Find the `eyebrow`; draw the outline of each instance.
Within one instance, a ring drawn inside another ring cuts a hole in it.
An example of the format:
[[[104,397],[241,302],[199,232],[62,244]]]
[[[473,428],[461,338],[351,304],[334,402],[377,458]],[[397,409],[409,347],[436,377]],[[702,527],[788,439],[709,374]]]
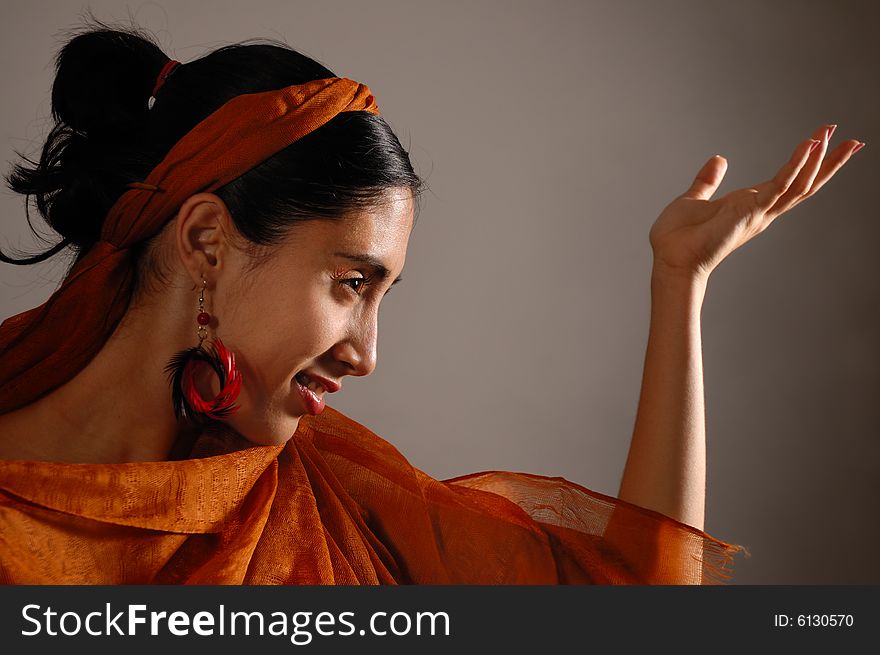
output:
[[[377,258],[369,254],[337,252],[333,255],[353,261],[366,264],[372,268],[376,276],[382,281],[387,280],[390,276],[390,270]],[[390,286],[393,286],[402,281],[403,277],[399,275]]]

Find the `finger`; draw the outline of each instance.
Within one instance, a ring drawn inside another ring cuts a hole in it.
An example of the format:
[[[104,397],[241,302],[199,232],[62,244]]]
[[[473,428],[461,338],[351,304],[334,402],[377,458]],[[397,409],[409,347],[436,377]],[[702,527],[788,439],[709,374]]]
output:
[[[703,200],[708,200],[715,192],[723,179],[727,169],[727,160],[723,157],[719,155],[714,155],[704,165],[697,174],[692,185],[681,197]]]
[[[807,139],[798,145],[789,161],[782,167],[772,179],[755,186],[756,195],[755,202],[759,210],[766,211],[785,193],[796,178],[811,153],[821,142],[815,139]]]
[[[863,144],[853,139],[841,143],[824,162],[817,175],[810,191],[814,193],[826,183],[863,145]]]
[[[823,185],[829,181],[844,164],[846,164],[853,155],[865,145],[857,140],[852,139],[839,144],[825,160],[815,178],[812,186],[807,194],[796,201],[795,205],[816,193]]]
[[[812,138],[821,142],[811,150],[803,166],[788,188],[776,201],[766,214],[771,219],[783,213],[792,207],[809,193],[819,172],[829,144],[830,138],[837,126],[832,124],[822,126],[815,131]]]
[[[825,124],[820,126],[815,130],[811,136],[812,139],[816,140],[820,140],[825,139],[826,141],[830,141],[831,137],[836,129],[838,124]]]

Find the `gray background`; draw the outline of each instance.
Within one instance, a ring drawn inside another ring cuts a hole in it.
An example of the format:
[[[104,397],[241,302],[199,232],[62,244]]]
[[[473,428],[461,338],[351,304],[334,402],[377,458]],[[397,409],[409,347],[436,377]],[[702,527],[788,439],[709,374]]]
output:
[[[878,544],[880,365],[878,341],[880,227],[872,201],[878,173],[878,3],[868,2],[298,2],[90,2],[102,20],[132,18],[158,34],[167,54],[185,62],[226,43],[259,36],[280,38],[342,75],[367,83],[431,188],[410,246],[404,281],[382,305],[378,369],[368,378],[350,379],[331,404],[392,442],[418,467],[440,479],[489,468],[559,475],[609,495],[617,492],[636,412],[648,326],[651,255],[647,231],[664,205],[685,188],[706,158],[720,152],[731,164],[720,193],[770,177],[798,142],[824,121],[840,124],[834,142],[855,137],[869,144],[827,187],[728,258],[711,276],[702,315],[708,440],[707,533],[749,547],[752,558],[738,557],[734,584],[880,583]],[[53,56],[85,3],[4,1],[0,43],[4,161],[13,161],[13,148],[35,155],[47,131]],[[0,264],[0,316],[5,317],[42,303],[55,288],[64,266],[52,263],[26,268]],[[31,247],[21,199],[7,190],[0,194],[0,245]]]

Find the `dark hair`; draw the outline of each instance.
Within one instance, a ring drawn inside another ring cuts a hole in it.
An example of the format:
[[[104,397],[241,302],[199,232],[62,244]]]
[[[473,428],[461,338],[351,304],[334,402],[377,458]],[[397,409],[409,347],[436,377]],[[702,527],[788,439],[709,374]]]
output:
[[[5,180],[12,191],[26,195],[26,211],[32,195],[39,213],[63,239],[45,252],[15,260],[0,252],[0,260],[16,264],[35,264],[69,247],[77,254],[73,264],[98,240],[103,220],[128,183],[143,180],[182,136],[231,98],[241,94],[260,92],[335,76],[329,69],[282,43],[263,38],[221,47],[194,61],[178,65],[164,83],[152,109],[146,105],[158,74],[169,58],[150,34],[137,27],[113,28],[93,18],[92,23],[69,40],[56,56],[56,75],[52,90],[52,114],[55,122],[37,163],[17,152],[30,166],[16,164]],[[344,112],[215,192],[226,203],[239,232],[254,246],[268,246],[278,241],[298,219],[339,218],[352,209],[375,206],[391,188],[410,188],[417,206],[424,183],[414,171],[407,152],[383,117],[367,112]],[[149,240],[136,248],[137,261],[141,262]],[[34,235],[41,238],[26,215]]]

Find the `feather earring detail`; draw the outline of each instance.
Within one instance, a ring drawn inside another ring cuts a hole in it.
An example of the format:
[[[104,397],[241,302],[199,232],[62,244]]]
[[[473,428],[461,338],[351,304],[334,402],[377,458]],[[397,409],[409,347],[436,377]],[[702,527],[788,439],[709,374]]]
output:
[[[179,352],[173,356],[165,368],[171,386],[174,411],[177,418],[191,421],[200,425],[210,420],[222,420],[232,416],[241,408],[234,404],[241,390],[242,378],[240,372],[236,367],[234,353],[226,348],[219,338],[214,338],[207,348],[203,346],[211,316],[204,310],[204,297],[207,281],[203,279],[203,285],[199,299],[199,311],[197,318],[199,344]],[[220,389],[217,395],[211,400],[205,400],[198,391],[195,381],[197,372],[206,366],[211,367],[219,379]]]

